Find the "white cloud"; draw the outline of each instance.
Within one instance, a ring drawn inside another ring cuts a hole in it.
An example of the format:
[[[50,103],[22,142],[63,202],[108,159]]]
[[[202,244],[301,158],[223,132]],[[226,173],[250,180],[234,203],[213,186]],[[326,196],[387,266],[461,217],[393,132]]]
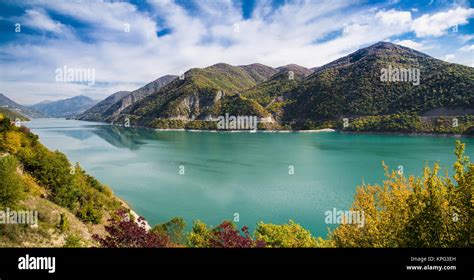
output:
[[[25,11],[25,15],[21,19],[21,23],[28,27],[39,30],[57,33],[69,32],[69,29],[64,25],[58,21],[52,19],[42,10],[37,10],[29,9]]]
[[[375,17],[380,20],[380,22],[384,24],[384,26],[393,28],[406,30],[410,25],[412,21],[411,13],[407,11],[402,11],[390,10],[388,11],[381,11],[376,14]]]
[[[393,43],[410,48],[420,51],[425,51],[430,49],[433,47],[425,45],[423,42],[417,42],[412,40],[408,40],[408,39],[406,40],[394,40]]]
[[[275,9],[268,0],[258,1],[250,18],[243,18],[241,7],[230,0],[193,2],[197,9],[191,13],[173,0],[150,0],[149,5],[153,8],[144,13],[133,5],[125,2],[108,2],[96,0],[85,3],[78,1],[69,2],[49,1],[28,8],[25,18],[35,27],[56,34],[69,34],[69,37],[56,36],[52,37],[43,36],[40,41],[28,40],[3,45],[0,51],[0,57],[9,57],[4,61],[0,61],[2,76],[0,83],[0,92],[15,94],[20,102],[31,103],[43,100],[85,94],[94,98],[101,98],[118,90],[132,90],[163,75],[175,74],[193,67],[204,67],[220,62],[239,65],[257,62],[276,67],[294,62],[307,67],[319,66],[370,44],[395,38],[414,30],[419,34],[427,34],[423,24],[433,25],[438,30],[445,30],[439,19],[445,17],[442,12],[413,19],[411,12],[393,9],[386,10],[376,7],[372,9],[353,9],[361,0],[289,1]],[[97,86],[92,87],[76,84],[59,84],[54,81],[54,70],[65,66],[79,68],[95,68]],[[83,34],[47,15],[49,11],[71,18],[89,27]],[[394,40],[399,44],[422,51],[432,48],[433,42],[406,40]],[[472,10],[458,8],[447,12],[456,22],[463,23],[460,19],[468,17]],[[171,33],[159,37],[155,34],[164,27],[170,29]],[[124,32],[124,23],[130,24],[130,33]],[[234,23],[239,24],[239,32],[234,31]],[[465,56],[457,55],[455,59],[464,59]]]
[[[456,56],[453,54],[446,54],[444,58],[445,61],[452,62],[455,58]]]
[[[468,45],[461,47],[459,50],[459,51],[464,52],[473,52],[474,50],[474,45]]]
[[[412,28],[418,37],[435,36],[435,37],[443,35],[447,33],[448,29],[455,27],[457,25],[462,25],[468,23],[468,18],[474,17],[474,9],[470,8],[470,9],[459,7],[458,8],[449,10],[450,11],[436,13],[431,15],[426,14],[414,20]]]

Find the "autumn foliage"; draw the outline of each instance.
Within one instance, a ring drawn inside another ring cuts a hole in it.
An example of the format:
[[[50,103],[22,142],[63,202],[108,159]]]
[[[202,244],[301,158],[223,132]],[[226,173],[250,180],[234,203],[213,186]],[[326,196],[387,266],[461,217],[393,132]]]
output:
[[[225,221],[222,223],[213,230],[209,245],[215,248],[243,248],[260,247],[264,247],[265,243],[262,241],[257,240],[253,240],[248,230],[248,226],[243,226],[241,230],[242,234],[236,229],[235,225],[227,221]]]
[[[472,225],[474,180],[474,166],[464,154],[465,146],[457,140],[455,153],[457,157],[454,167],[455,171],[454,180],[447,175],[441,176],[439,164],[434,165],[433,169],[425,167],[422,177],[411,176],[407,178],[394,172],[389,173],[386,166],[387,179],[380,185],[369,185],[358,188],[352,210],[365,212],[366,222],[364,227],[348,224],[341,225],[330,234],[330,239],[334,240],[336,247],[413,247],[417,248],[432,247],[468,247],[472,246],[469,239]]]
[[[108,220],[110,224],[105,227],[108,234],[105,238],[94,234],[93,238],[103,247],[114,248],[155,248],[166,247],[170,245],[168,236],[159,234],[159,233],[148,231],[146,228],[144,219],[140,216],[136,221],[131,217],[129,213],[124,210],[118,210],[115,217]]]

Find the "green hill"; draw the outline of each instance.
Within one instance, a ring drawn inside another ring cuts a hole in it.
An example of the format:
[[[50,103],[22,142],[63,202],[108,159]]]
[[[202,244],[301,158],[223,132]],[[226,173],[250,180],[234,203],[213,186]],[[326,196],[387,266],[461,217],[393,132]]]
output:
[[[357,131],[378,131],[448,133],[466,133],[474,130],[471,118],[474,114],[474,68],[442,61],[417,51],[391,43],[380,42],[320,67],[309,69],[294,64],[273,68],[260,64],[237,66],[220,63],[209,67],[189,69],[182,79],[177,78],[166,84],[149,91],[139,99],[130,99],[125,104],[119,102],[104,111],[97,120],[115,123],[120,125],[143,126],[158,128],[178,128],[211,129],[215,126],[212,120],[227,113],[265,118],[260,129],[311,129],[331,127]],[[462,121],[460,127],[449,127],[446,122],[455,117]],[[342,119],[349,119],[349,126],[342,127]]]
[[[30,119],[21,114],[17,112],[4,107],[0,107],[0,114],[4,117],[8,118],[14,121],[17,119],[21,120],[22,121],[29,121]]]
[[[285,107],[285,121],[292,122],[335,120],[345,117],[353,117],[402,113],[420,114],[438,108],[453,108],[457,109],[470,108],[474,112],[474,68],[445,62],[408,48],[389,43],[379,43],[351,54],[319,68],[291,93],[292,102]],[[390,68],[419,70],[420,75],[419,86],[411,82],[389,82],[381,81],[381,70]]]
[[[27,106],[24,106],[17,103],[5,95],[1,93],[0,94],[0,107],[9,109],[9,110],[17,112],[22,115],[29,118],[42,118],[46,117],[44,114],[34,109]]]
[[[29,247],[44,246],[48,247],[69,246],[92,246],[97,243],[93,242],[92,234],[104,235],[105,231],[104,226],[109,218],[119,209],[125,207],[121,201],[113,195],[110,189],[85,172],[78,164],[71,164],[64,154],[57,151],[53,152],[49,150],[40,143],[37,136],[33,134],[25,127],[17,127],[11,123],[10,119],[0,116],[0,210],[5,211],[38,211],[36,226],[24,224],[0,224],[0,247],[14,247],[18,246]]]
[[[234,66],[221,63],[203,69],[197,68],[187,71],[184,75],[184,79],[176,79],[161,89],[127,108],[122,115],[113,121],[122,123],[126,117],[132,119],[132,125],[139,125],[155,127],[163,127],[165,119],[177,124],[170,127],[182,127],[184,123],[193,120],[204,120],[210,116],[221,115],[227,109],[232,107],[233,112],[239,112],[251,115],[265,116],[270,115],[258,103],[240,96],[243,91],[255,86],[269,75],[269,68],[260,65],[246,66]]]

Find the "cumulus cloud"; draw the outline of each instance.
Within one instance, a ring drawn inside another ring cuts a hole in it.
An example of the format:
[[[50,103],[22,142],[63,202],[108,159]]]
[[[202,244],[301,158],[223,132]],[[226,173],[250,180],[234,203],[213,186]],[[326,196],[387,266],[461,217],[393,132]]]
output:
[[[414,20],[412,28],[418,37],[435,36],[435,37],[440,36],[446,34],[447,30],[456,26],[468,23],[468,19],[474,16],[474,9],[470,8],[465,8],[459,7],[445,12],[440,12],[430,15],[426,14]]]
[[[55,96],[61,97],[85,94],[95,98],[102,98],[118,90],[132,90],[163,75],[179,73],[193,67],[204,67],[220,62],[239,65],[257,62],[275,67],[291,63],[295,63],[308,67],[320,66],[367,45],[392,39],[396,43],[422,51],[431,49],[432,45],[412,40],[395,40],[399,36],[412,32],[421,38],[429,34],[442,35],[452,24],[464,24],[472,15],[473,9],[459,8],[413,18],[411,11],[373,7],[353,8],[364,3],[360,0],[288,1],[276,7],[270,0],[257,1],[250,17],[244,18],[241,5],[232,0],[212,1],[191,1],[194,7],[192,11],[172,0],[150,0],[144,10],[130,3],[98,1],[42,1],[26,7],[22,23],[57,35],[34,38],[29,35],[24,35],[25,40],[1,45],[0,56],[9,58],[0,62],[3,78],[0,82],[0,91],[17,94],[19,102],[31,103]],[[80,84],[59,84],[55,82],[55,69],[65,66],[76,68],[95,68],[95,86]],[[67,25],[50,16],[53,14],[72,19],[84,28],[79,31],[75,30],[74,24]],[[125,23],[130,27],[130,33],[124,30]],[[162,35],[156,35],[162,30],[168,30]],[[64,38],[58,34],[70,34]]]
[[[427,45],[422,42],[412,41],[414,40],[405,39],[407,40],[394,40],[393,43],[410,48],[420,51],[425,51],[431,49],[432,47]]]

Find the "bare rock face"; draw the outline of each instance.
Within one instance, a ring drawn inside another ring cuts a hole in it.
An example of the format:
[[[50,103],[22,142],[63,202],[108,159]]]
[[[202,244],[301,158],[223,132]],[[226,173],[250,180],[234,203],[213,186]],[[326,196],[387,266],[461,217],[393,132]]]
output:
[[[218,91],[214,98],[214,102],[218,102],[220,100],[224,97],[225,97],[225,92],[221,91]]]
[[[116,115],[119,114],[128,107],[135,103],[136,102],[146,97],[146,95],[138,94],[133,94],[133,93],[125,97],[117,103],[121,106],[118,109],[112,112],[111,111],[112,115]]]
[[[275,123],[275,119],[271,116],[267,116],[269,117],[264,117],[259,119],[259,122],[262,123],[271,123],[271,124]]]
[[[221,99],[225,97],[225,92],[219,90],[217,92],[209,94],[203,94],[195,93],[186,96],[180,99],[175,109],[175,113],[168,118],[173,119],[186,120],[186,121],[198,119],[203,120],[210,118],[212,118],[212,114],[209,113],[209,110],[218,104]]]
[[[158,91],[176,78],[178,76],[169,75],[161,77],[150,83],[132,92],[119,92],[112,95],[88,110],[77,118],[82,120],[105,121],[112,121],[116,116],[120,114],[126,109],[137,102],[143,99],[149,95]]]

